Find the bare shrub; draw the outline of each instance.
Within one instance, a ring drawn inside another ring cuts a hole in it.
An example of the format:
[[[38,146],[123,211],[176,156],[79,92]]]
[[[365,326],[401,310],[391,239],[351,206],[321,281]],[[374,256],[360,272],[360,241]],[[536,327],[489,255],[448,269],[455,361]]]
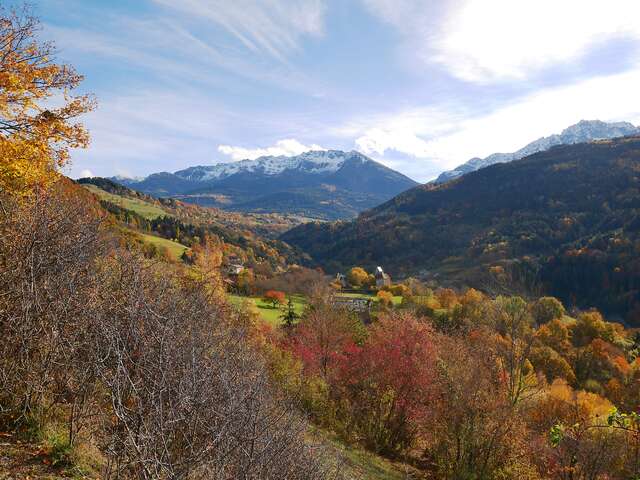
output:
[[[303,436],[307,426],[294,406],[275,394],[268,383],[266,372],[259,358],[247,345],[240,325],[234,325],[231,312],[211,301],[201,284],[171,275],[134,257],[121,254],[104,263],[99,281],[104,288],[94,316],[96,368],[113,409],[113,417],[107,418],[103,443],[110,460],[105,476],[133,475],[138,478],[326,478],[326,468],[306,445]]]
[[[75,402],[76,395],[83,395],[85,380],[74,379],[73,371],[83,371],[72,367],[80,360],[84,318],[82,313],[90,296],[92,265],[105,246],[99,230],[104,218],[62,181],[50,190],[36,192],[27,200],[13,201],[6,198],[2,199],[0,215],[0,324],[3,339],[0,344],[0,408],[6,420],[19,421],[29,417],[36,419],[45,418],[50,409],[61,402]]]

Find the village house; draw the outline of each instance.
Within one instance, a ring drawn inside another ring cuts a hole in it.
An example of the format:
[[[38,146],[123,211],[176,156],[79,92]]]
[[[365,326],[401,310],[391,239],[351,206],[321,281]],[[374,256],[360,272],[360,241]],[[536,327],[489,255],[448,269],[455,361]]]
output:
[[[245,269],[244,265],[240,264],[231,264],[227,266],[227,274],[231,277],[236,277]]]
[[[342,288],[346,288],[348,287],[348,283],[345,275],[341,273],[337,273],[336,275],[335,282],[338,283],[341,287]]]
[[[391,278],[388,274],[384,272],[381,266],[377,266],[376,269],[375,273],[375,277],[376,287],[379,288],[386,286],[390,286],[392,282],[391,283]]]

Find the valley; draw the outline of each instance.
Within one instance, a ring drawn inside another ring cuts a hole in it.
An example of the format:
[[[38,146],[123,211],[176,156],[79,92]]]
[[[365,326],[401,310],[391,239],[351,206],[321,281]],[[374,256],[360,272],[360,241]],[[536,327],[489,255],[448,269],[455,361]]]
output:
[[[640,133],[637,97],[640,8],[632,1],[557,3],[285,0],[93,2],[39,0],[35,6],[18,0],[0,5],[0,480],[90,479],[125,480],[640,480]]]

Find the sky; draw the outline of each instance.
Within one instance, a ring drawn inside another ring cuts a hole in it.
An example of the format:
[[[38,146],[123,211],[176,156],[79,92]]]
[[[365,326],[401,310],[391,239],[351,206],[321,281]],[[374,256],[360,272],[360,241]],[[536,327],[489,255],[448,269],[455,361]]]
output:
[[[35,0],[35,9],[43,24],[42,37],[57,44],[59,61],[71,63],[85,78],[81,90],[96,94],[99,107],[84,118],[93,140],[88,150],[74,152],[70,176],[134,176],[269,155],[294,155],[310,149],[358,150],[418,181],[426,181],[476,156],[513,151],[542,136],[553,134],[582,119],[640,123],[640,0],[308,0]]]

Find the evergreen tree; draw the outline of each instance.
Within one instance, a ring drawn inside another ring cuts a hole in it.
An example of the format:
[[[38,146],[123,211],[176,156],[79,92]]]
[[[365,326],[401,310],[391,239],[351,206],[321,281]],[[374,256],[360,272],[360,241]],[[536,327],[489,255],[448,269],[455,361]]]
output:
[[[286,327],[292,327],[295,321],[299,316],[295,311],[293,302],[291,297],[289,297],[286,311],[284,311],[280,318],[282,319]]]

